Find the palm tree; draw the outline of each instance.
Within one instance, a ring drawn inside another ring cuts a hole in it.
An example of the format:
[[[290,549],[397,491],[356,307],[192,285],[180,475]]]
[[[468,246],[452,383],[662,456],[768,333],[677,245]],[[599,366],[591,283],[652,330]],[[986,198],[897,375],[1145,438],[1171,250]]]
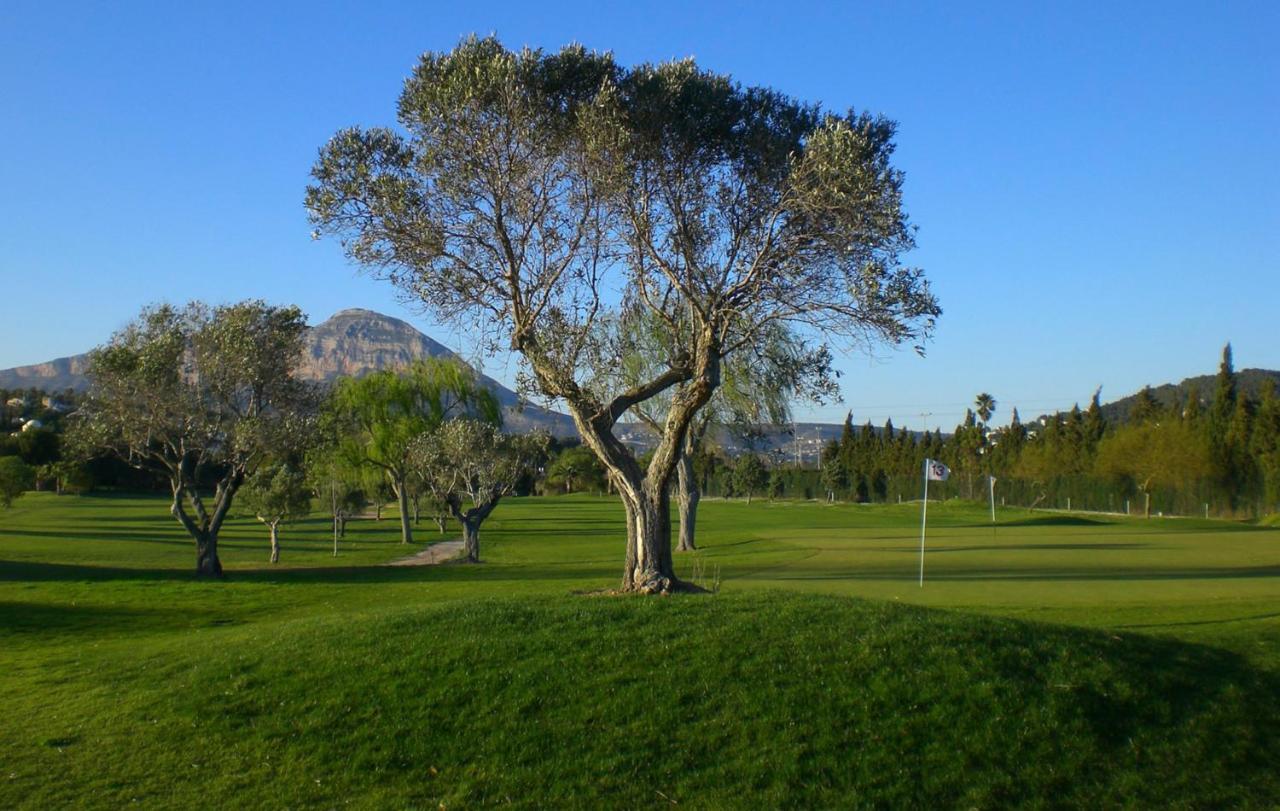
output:
[[[985,392],[977,395],[975,402],[976,411],[978,416],[984,425],[989,422],[991,417],[996,410],[997,402],[993,396]]]

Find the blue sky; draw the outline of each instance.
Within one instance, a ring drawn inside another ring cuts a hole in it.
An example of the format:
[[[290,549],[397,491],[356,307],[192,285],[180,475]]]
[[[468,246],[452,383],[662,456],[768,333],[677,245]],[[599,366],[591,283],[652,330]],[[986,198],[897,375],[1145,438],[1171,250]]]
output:
[[[0,7],[0,369],[75,353],[101,342],[149,301],[265,299],[300,304],[316,323],[343,307],[364,306],[406,318],[445,344],[466,349],[466,336],[436,326],[399,302],[387,284],[356,273],[331,241],[311,242],[301,198],[317,148],[341,126],[392,124],[399,87],[421,51],[449,49],[466,33],[497,33],[506,44],[556,48],[571,41],[614,52],[623,64],[695,56],[703,66],[833,107],[876,110],[900,122],[898,165],[907,172],[906,203],[920,234],[911,262],[927,269],[945,311],[926,358],[891,350],[840,358],[846,402],[799,415],[837,422],[850,407],[856,420],[952,427],[979,390],[996,395],[1000,422],[1014,405],[1027,416],[1085,401],[1100,384],[1106,399],[1215,368],[1220,346],[1231,339],[1238,367],[1280,368],[1276,330],[1280,267],[1280,3],[767,4],[423,3],[15,3]],[[486,370],[509,380],[515,366],[497,359]]]

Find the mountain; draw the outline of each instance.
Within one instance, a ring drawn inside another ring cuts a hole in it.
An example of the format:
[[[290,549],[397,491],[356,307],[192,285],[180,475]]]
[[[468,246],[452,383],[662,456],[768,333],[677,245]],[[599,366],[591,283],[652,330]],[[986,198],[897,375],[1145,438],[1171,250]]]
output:
[[[417,358],[430,357],[458,358],[455,353],[419,331],[407,322],[366,309],[346,309],[308,330],[298,371],[301,379],[327,382],[346,376],[359,376],[377,370],[403,368]],[[51,392],[67,389],[82,390],[88,388],[87,353],[33,365],[0,370],[0,389],[36,388]],[[577,436],[572,421],[567,415],[522,402],[517,394],[491,378],[482,375],[481,381],[492,390],[503,408],[505,424],[509,430],[519,432],[540,429],[562,437]]]

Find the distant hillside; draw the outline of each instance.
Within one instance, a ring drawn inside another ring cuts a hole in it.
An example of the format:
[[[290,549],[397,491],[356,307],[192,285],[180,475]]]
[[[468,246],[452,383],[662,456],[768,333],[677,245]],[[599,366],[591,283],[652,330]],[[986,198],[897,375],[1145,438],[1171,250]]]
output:
[[[1185,403],[1190,392],[1194,389],[1202,405],[1206,405],[1212,400],[1216,385],[1216,373],[1188,378],[1176,384],[1171,383],[1151,387],[1152,393],[1161,406],[1167,408]],[[1240,393],[1257,398],[1268,380],[1280,390],[1280,371],[1257,369],[1246,369],[1236,373]],[[1139,395],[1135,394],[1104,404],[1102,410],[1104,417],[1110,422],[1124,422]]]
[[[407,322],[365,309],[346,309],[308,330],[298,373],[302,379],[328,382],[343,376],[360,376],[376,370],[403,368],[419,357],[456,357],[455,353],[422,333]],[[0,371],[0,388],[9,389],[37,388],[52,392],[69,388],[79,391],[88,388],[87,353],[38,364]],[[495,394],[503,407],[505,423],[510,430],[519,432],[541,429],[559,436],[576,436],[576,431],[569,416],[528,404],[522,405],[517,394],[487,376],[481,379]]]

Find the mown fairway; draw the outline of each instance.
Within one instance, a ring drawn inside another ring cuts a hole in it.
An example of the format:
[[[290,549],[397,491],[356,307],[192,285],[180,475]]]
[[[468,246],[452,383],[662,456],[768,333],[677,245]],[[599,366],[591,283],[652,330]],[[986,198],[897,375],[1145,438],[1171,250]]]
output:
[[[157,499],[26,496],[0,521],[0,807],[68,806],[415,807],[482,805],[765,807],[855,805],[1274,805],[1280,797],[1280,531],[1218,522],[1120,519],[1006,511],[993,531],[980,508],[932,506],[925,587],[916,586],[919,507],[703,502],[698,555],[678,558],[679,570],[721,593],[661,599],[586,595],[617,583],[622,555],[621,511],[613,500],[586,498],[509,500],[483,528],[483,565],[391,568],[374,565],[404,555],[393,520],[354,522],[335,562],[323,519],[284,530],[282,564],[268,569],[265,531],[255,522],[240,520],[223,533],[224,583],[192,580],[193,549]],[[438,538],[425,521],[419,539]]]

